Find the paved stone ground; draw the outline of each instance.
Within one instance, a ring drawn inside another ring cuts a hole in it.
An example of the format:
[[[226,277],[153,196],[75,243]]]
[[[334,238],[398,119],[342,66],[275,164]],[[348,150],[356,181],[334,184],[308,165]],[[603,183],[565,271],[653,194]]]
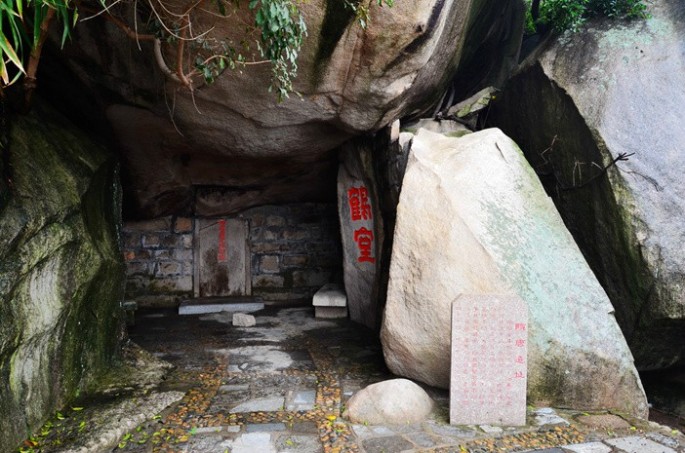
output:
[[[426,452],[437,453],[543,452],[548,453],[685,453],[685,438],[679,431],[652,423],[604,413],[590,414],[543,408],[529,408],[527,425],[523,427],[449,426],[448,391],[425,388],[437,404],[429,419],[417,425],[389,426],[354,425],[343,419],[341,413],[345,403],[354,392],[370,384],[393,377],[385,367],[377,336],[345,320],[315,320],[312,309],[300,308],[279,309],[268,308],[255,314],[257,326],[244,328],[232,327],[230,314],[179,316],[170,311],[138,312],[135,326],[130,329],[131,338],[143,348],[175,365],[160,388],[153,391],[163,395],[184,393],[182,399],[119,438],[116,452],[317,453],[349,452],[370,453]],[[64,448],[43,448],[38,451],[95,451]],[[97,451],[113,451],[110,445]]]

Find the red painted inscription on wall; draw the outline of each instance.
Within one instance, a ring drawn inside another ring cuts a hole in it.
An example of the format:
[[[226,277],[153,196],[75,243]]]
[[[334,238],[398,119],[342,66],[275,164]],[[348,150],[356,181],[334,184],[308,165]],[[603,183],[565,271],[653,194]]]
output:
[[[218,242],[217,261],[222,262],[226,261],[226,220],[222,219],[218,221],[219,232],[218,233]]]

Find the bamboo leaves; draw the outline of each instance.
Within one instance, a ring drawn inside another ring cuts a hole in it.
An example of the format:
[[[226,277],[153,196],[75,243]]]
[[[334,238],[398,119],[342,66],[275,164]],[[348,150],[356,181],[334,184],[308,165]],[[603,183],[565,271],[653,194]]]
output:
[[[3,0],[0,5],[0,87],[8,86],[17,81],[21,76],[26,74],[26,64],[32,53],[38,53],[47,32],[47,27],[54,16],[63,24],[62,39],[62,45],[66,42],[75,23],[77,17],[71,0]]]

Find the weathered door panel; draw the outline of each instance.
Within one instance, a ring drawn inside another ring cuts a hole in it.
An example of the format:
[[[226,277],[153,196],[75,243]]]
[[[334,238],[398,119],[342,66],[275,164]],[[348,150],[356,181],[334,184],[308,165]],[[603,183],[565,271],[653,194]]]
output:
[[[251,294],[250,273],[248,246],[248,229],[247,222],[239,219],[197,219],[195,226],[195,297],[230,296],[242,296]]]

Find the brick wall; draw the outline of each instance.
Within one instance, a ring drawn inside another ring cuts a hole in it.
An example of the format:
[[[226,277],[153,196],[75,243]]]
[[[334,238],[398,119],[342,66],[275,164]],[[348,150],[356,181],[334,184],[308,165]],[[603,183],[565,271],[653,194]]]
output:
[[[342,280],[342,257],[337,210],[335,204],[322,204],[308,203],[282,206],[265,206],[251,209],[242,213],[240,217],[247,219],[250,226],[249,240],[252,257],[252,291],[254,295],[262,296],[265,300],[282,301],[311,301],[311,297],[320,287],[329,282]]]
[[[148,221],[134,222],[125,222],[123,230],[124,244],[124,254],[127,265],[126,299],[136,299],[140,305],[175,305],[180,299],[192,296],[193,288],[193,219],[165,217]]]
[[[342,257],[336,205],[307,203],[276,206],[265,206],[249,209],[236,216],[248,221],[251,268],[252,295],[263,297],[267,301],[308,303],[315,292],[326,283],[333,281],[342,282]],[[193,296],[193,221],[189,218],[166,217],[142,222],[125,222],[124,227],[124,251],[127,264],[127,279],[126,298],[135,300],[142,306],[176,305],[181,299]]]

